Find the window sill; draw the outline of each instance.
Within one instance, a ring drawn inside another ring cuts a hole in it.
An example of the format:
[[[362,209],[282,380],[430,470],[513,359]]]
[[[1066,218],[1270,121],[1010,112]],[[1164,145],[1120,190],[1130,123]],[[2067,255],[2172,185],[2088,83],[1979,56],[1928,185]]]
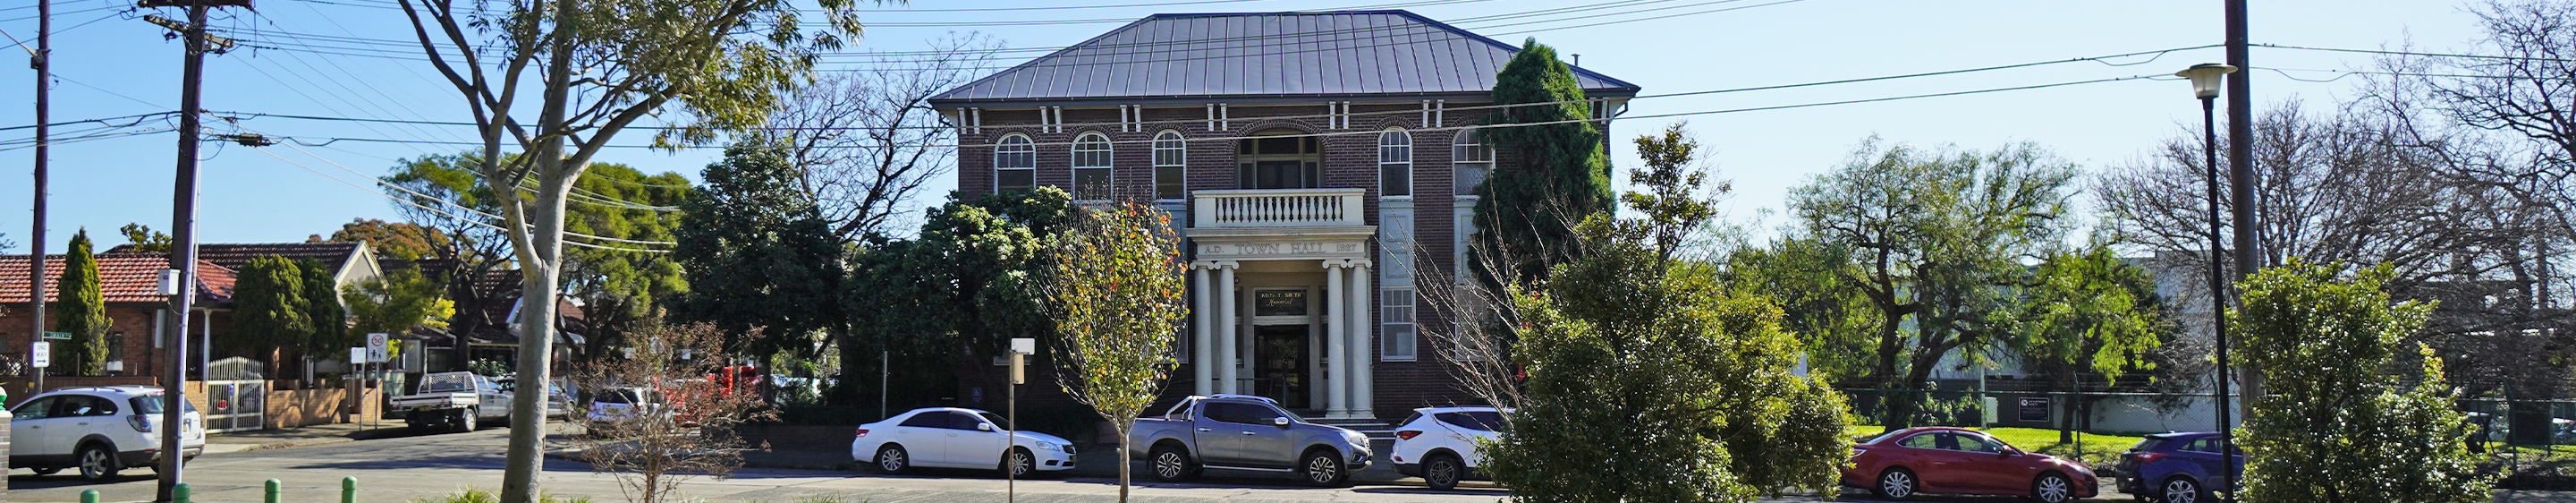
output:
[[[1377,360],[1382,363],[1408,363],[1417,362],[1419,358],[1411,357],[1404,357],[1400,358],[1394,357],[1381,357]]]

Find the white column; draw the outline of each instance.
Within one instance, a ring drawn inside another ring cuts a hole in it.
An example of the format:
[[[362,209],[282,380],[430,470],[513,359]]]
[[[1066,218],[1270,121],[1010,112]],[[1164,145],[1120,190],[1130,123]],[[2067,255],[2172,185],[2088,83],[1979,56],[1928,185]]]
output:
[[[1327,279],[1327,287],[1324,292],[1327,319],[1331,321],[1324,332],[1322,353],[1332,355],[1330,364],[1321,380],[1326,387],[1327,418],[1349,418],[1350,408],[1346,392],[1353,363],[1347,357],[1349,325],[1344,306],[1349,295],[1343,282],[1348,260],[1326,260],[1322,262]]]
[[[1222,299],[1218,302],[1217,323],[1219,330],[1217,337],[1216,376],[1218,393],[1237,393],[1237,368],[1240,356],[1236,343],[1239,310],[1235,271],[1239,264],[1232,261],[1221,261],[1214,264],[1219,270],[1218,286],[1212,294]]]
[[[1195,288],[1194,301],[1190,306],[1195,322],[1191,344],[1194,384],[1193,393],[1202,395],[1216,393],[1213,384],[1214,366],[1216,362],[1212,336],[1215,306],[1210,303],[1211,282],[1205,264],[1193,264],[1191,271],[1192,284]]]
[[[1350,396],[1354,415],[1366,418],[1373,418],[1373,369],[1375,345],[1372,336],[1376,331],[1377,325],[1372,306],[1375,291],[1371,288],[1372,270],[1370,261],[1362,260],[1354,263],[1352,285],[1354,294],[1350,296],[1353,307],[1353,343],[1349,345],[1353,363],[1352,368],[1353,375]]]

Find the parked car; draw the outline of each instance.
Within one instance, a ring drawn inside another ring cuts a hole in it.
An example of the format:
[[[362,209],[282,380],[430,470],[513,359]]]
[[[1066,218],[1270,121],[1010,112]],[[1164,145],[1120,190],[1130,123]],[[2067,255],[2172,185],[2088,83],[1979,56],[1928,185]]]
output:
[[[121,386],[62,389],[37,395],[12,409],[9,466],[31,468],[39,475],[50,475],[66,468],[77,468],[81,477],[93,481],[114,477],[123,467],[157,467],[161,457],[160,449],[164,393],[159,387]],[[205,442],[204,420],[192,404],[183,401],[180,429],[182,459],[193,458],[203,453]]]
[[[878,422],[858,426],[851,447],[852,459],[873,464],[885,474],[899,474],[916,467],[977,468],[999,470],[1009,466],[1015,476],[1026,476],[1035,472],[1068,470],[1074,467],[1076,447],[1069,441],[1053,435],[1028,431],[1012,431],[1006,448],[1004,435],[1010,424],[1006,418],[988,411],[960,408],[926,408],[913,410]]]
[[[1280,408],[1276,402],[1266,398],[1234,395],[1190,396],[1160,416],[1137,419],[1130,436],[1130,451],[1145,455],[1157,479],[1168,482],[1187,480],[1209,469],[1257,472],[1295,472],[1310,485],[1339,486],[1374,460],[1367,438],[1356,431],[1308,422]]]
[[[645,414],[658,413],[664,410],[661,396],[655,389],[639,387],[621,387],[606,390],[597,394],[587,408],[587,419],[593,421],[611,421]]]
[[[2228,487],[2228,477],[2218,455],[2220,440],[2216,432],[2187,432],[2150,435],[2120,457],[2118,484],[2122,492],[2139,495],[2141,499],[2171,503],[2196,503],[2216,500],[2210,491],[2212,487]],[[2232,455],[2235,473],[2241,474],[2246,461],[2240,449]]]
[[[2096,496],[2099,488],[2096,474],[2082,463],[2046,455],[2025,452],[1980,432],[1961,428],[1927,427],[1894,431],[1854,446],[1851,461],[1841,473],[1845,485],[1865,483],[1882,497],[1901,501],[1925,493],[2010,495],[2027,496],[2044,503],[2058,503]]]
[[[553,386],[549,387],[545,407],[545,415],[549,418],[568,418],[571,411],[576,409],[577,386],[568,379],[558,378]],[[519,392],[515,375],[493,379],[503,391],[515,394]]]
[[[1451,490],[1462,480],[1485,480],[1484,474],[1475,471],[1485,460],[1477,448],[1476,439],[1495,439],[1502,424],[1502,411],[1492,407],[1467,407],[1420,408],[1396,427],[1396,438],[1389,459],[1400,474],[1423,478],[1430,489]]]
[[[391,398],[389,414],[400,414],[411,428],[420,429],[443,424],[453,425],[464,431],[473,431],[481,424],[494,421],[506,424],[511,412],[512,394],[497,383],[481,375],[468,372],[446,372],[425,375],[416,393]]]

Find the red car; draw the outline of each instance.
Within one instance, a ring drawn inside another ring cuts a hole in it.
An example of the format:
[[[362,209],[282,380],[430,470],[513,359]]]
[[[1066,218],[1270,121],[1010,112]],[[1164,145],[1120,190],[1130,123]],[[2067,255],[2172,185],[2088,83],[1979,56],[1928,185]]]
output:
[[[2021,451],[1983,433],[1962,428],[1924,427],[1894,431],[1854,446],[1851,462],[1841,474],[1846,486],[1869,482],[1865,487],[1888,499],[1903,500],[1924,493],[2001,495],[2022,495],[2047,503],[2059,503],[2098,495],[2098,478],[2082,463]]]

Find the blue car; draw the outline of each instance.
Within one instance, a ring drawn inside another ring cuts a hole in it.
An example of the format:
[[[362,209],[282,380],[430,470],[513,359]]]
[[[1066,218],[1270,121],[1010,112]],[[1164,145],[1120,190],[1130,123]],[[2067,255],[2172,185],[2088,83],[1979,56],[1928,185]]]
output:
[[[2224,486],[2230,472],[2225,471],[2218,453],[2220,440],[2216,432],[2186,432],[2150,435],[2121,456],[2119,464],[2119,486],[2122,492],[2138,495],[2141,499],[2166,503],[2198,503],[2217,500],[2210,492],[2211,488]],[[2243,473],[2244,459],[2241,449],[2233,454],[2234,473]]]

